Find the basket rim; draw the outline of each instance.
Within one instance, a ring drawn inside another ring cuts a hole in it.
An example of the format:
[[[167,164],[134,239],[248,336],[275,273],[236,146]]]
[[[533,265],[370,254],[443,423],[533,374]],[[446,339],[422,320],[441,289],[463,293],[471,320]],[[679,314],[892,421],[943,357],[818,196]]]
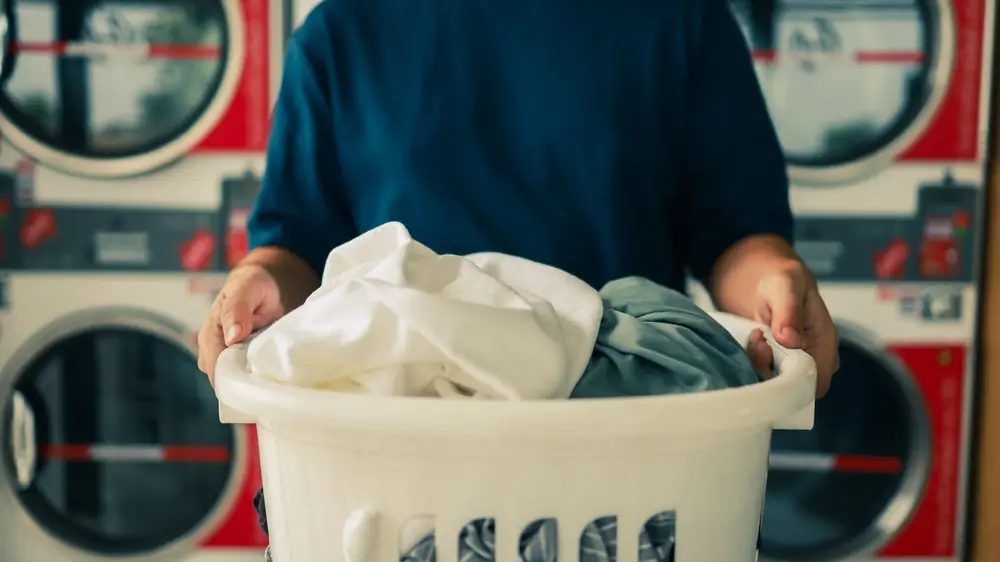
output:
[[[808,414],[808,422],[791,422],[789,429],[810,429],[815,396],[816,366],[811,357],[803,351],[783,348],[765,331],[766,337],[774,352],[778,375],[752,385],[687,394],[572,400],[461,400],[420,397],[389,397],[311,389],[284,384],[249,372],[245,342],[223,350],[216,367],[215,386],[223,422],[248,423],[282,421],[343,431],[434,436],[479,437],[545,433],[552,436],[585,434],[595,436],[646,436],[778,426],[791,418]],[[728,314],[711,314],[742,342],[759,324]],[[242,419],[234,420],[227,410]]]

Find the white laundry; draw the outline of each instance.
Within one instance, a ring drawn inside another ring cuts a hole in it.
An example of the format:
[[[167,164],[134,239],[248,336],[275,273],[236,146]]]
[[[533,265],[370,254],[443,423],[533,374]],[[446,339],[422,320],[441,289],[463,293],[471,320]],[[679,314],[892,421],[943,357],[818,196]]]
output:
[[[387,395],[452,396],[511,399],[568,398],[591,357],[604,305],[597,291],[572,275],[549,266],[503,254],[484,253],[467,256],[440,255],[411,238],[403,224],[389,222],[333,250],[327,260],[320,288],[301,305],[252,340],[247,357],[253,372],[291,385]]]

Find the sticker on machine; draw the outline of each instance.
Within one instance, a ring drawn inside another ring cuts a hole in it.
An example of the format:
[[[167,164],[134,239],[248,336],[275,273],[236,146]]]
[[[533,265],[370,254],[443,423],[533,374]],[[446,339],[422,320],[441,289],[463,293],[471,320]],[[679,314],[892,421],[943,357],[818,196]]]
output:
[[[942,286],[923,289],[916,304],[919,309],[921,321],[929,322],[957,322],[963,319],[964,300],[962,288],[957,286]]]

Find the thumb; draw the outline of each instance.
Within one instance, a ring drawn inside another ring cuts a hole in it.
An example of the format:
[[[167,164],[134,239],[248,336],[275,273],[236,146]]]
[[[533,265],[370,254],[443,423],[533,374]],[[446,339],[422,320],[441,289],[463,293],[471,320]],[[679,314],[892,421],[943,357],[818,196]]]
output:
[[[793,279],[788,276],[775,276],[767,279],[762,285],[761,292],[765,305],[768,309],[772,334],[777,342],[786,347],[797,348],[802,347],[802,323],[804,296],[804,288]]]
[[[223,303],[220,318],[220,322],[226,345],[229,346],[240,342],[249,335],[253,327],[253,314],[256,304],[251,300],[252,292],[247,290],[241,290],[237,289],[229,291]]]

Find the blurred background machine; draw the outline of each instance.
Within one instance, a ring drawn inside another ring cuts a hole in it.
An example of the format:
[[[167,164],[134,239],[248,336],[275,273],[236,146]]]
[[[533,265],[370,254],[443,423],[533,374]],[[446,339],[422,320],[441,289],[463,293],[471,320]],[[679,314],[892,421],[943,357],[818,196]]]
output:
[[[220,426],[213,391],[197,368],[194,336],[228,267],[246,251],[245,216],[258,185],[287,26],[287,4],[279,0],[18,0],[14,11],[18,28],[13,74],[0,99],[0,126],[4,139],[0,159],[0,465],[0,560],[15,562],[34,560],[107,561],[259,562],[266,539],[258,528],[250,500],[261,478],[253,428]]]
[[[959,561],[965,549],[967,491],[972,419],[984,176],[993,26],[993,3],[985,0],[732,0],[733,11],[748,39],[758,76],[789,163],[793,208],[797,216],[797,249],[816,274],[825,299],[841,329],[842,368],[828,397],[817,403],[816,429],[806,433],[777,432],[774,436],[761,536],[761,558],[775,562],[820,562],[891,559]]]
[[[268,129],[269,113],[279,77],[284,38],[284,4],[277,0],[118,0],[18,0],[16,10],[18,30],[13,73],[0,101],[0,125],[4,138],[0,171],[13,176],[19,213],[18,248],[0,264],[9,269],[210,271],[220,263],[216,219],[222,200],[222,184],[228,176],[249,169],[260,174]],[[152,242],[175,249],[144,257],[140,252],[106,261],[100,251],[89,257],[46,249],[73,239],[91,240],[93,231],[117,233],[102,240],[123,244],[139,244],[138,217],[153,233]]]
[[[761,547],[771,560],[844,560],[852,557],[957,560],[961,554],[970,436],[977,295],[973,277],[979,231],[980,167],[973,166],[944,172],[944,176],[914,185],[914,196],[900,201],[899,214],[853,215],[844,210],[830,209],[823,215],[802,215],[797,225],[797,247],[818,275],[822,293],[841,330],[841,369],[834,389],[818,404],[816,429],[801,436],[775,432]]]
[[[982,157],[979,119],[983,74],[984,38],[992,35],[992,24],[985,30],[986,0],[732,0],[733,9],[747,36],[763,90],[788,159],[791,175],[797,185],[843,186],[876,174],[895,163],[974,161]]]
[[[251,501],[260,481],[255,440],[245,427],[220,426],[214,393],[197,367],[191,335],[203,320],[209,298],[189,293],[187,280],[176,275],[63,273],[19,273],[6,284],[10,305],[0,316],[4,333],[0,341],[2,396],[6,406],[1,454],[7,469],[0,492],[0,505],[5,523],[0,531],[4,560],[116,560],[259,561],[265,539],[257,527]]]

